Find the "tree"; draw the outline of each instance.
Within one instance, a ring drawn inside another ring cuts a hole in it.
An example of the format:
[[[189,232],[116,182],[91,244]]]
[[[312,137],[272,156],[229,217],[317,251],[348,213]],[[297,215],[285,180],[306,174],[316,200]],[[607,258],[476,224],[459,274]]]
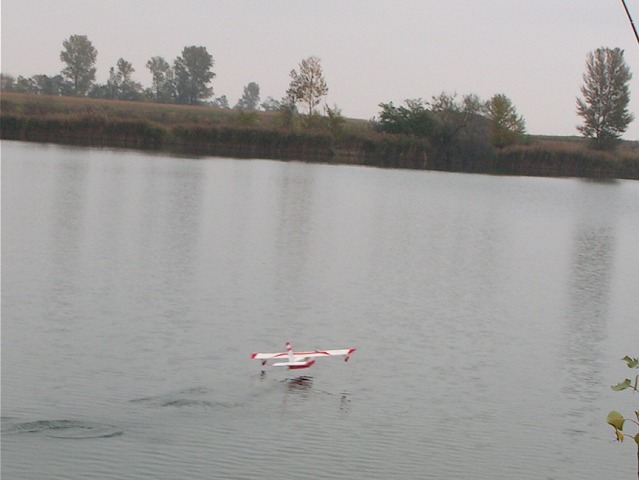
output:
[[[108,81],[107,80],[107,84],[94,84],[88,94],[89,98],[109,99],[113,99],[113,90]],[[110,69],[113,70],[113,68]]]
[[[288,93],[279,101],[279,109],[278,107],[279,117],[280,121],[283,127],[290,130],[294,128],[296,124],[296,120],[298,113],[294,98]]]
[[[604,150],[613,149],[619,141],[634,117],[628,110],[630,96],[628,83],[632,77],[630,70],[623,57],[624,51],[620,49],[600,48],[588,54],[586,64],[586,72],[583,76],[584,84],[581,88],[583,99],[577,98],[577,112],[584,119],[584,124],[576,128],[586,137],[590,138],[595,149]]]
[[[142,87],[140,83],[136,82],[132,79],[132,74],[135,70],[130,62],[120,58],[115,67],[109,68],[109,76],[106,85],[94,85],[88,95],[93,98],[100,98],[124,100],[134,101],[143,99]]]
[[[104,98],[113,99],[117,99],[118,95],[119,82],[117,74],[114,67],[110,67],[109,72],[109,78],[107,81],[106,87],[107,88],[103,89],[104,93]],[[96,91],[100,91],[99,85],[97,89],[92,90],[92,95]]]
[[[61,75],[57,75],[52,77],[42,74],[40,75],[35,75],[32,77],[37,87],[37,93],[44,95],[54,95],[56,96],[61,95],[65,88],[64,81]]]
[[[174,65],[177,99],[179,103],[191,105],[197,105],[203,100],[213,95],[213,89],[208,85],[215,76],[215,73],[211,70],[214,64],[213,58],[203,46],[190,46],[184,48],[180,57],[176,58]]]
[[[486,112],[491,122],[492,134],[492,142],[495,147],[500,148],[522,142],[525,134],[525,122],[522,116],[518,115],[516,110],[510,99],[505,94],[496,94],[485,105]]]
[[[280,108],[280,102],[274,99],[273,97],[269,96],[265,101],[261,103],[261,109],[267,112],[271,112],[278,111]]]
[[[15,91],[20,93],[33,94],[37,93],[37,87],[33,79],[24,77],[20,75],[17,79],[15,87]]]
[[[5,74],[0,74],[0,91],[5,92],[11,92],[15,90],[15,82],[16,82],[15,78],[11,75]]]
[[[132,79],[132,75],[135,70],[130,62],[120,58],[116,64],[117,68],[116,78],[117,80],[117,94],[116,98],[124,100],[139,100],[141,96],[142,85]]]
[[[150,71],[152,76],[152,87],[153,97],[156,102],[170,102],[173,98],[173,70],[167,61],[161,56],[152,57],[147,63],[146,66]]]
[[[259,102],[260,98],[260,88],[258,84],[254,82],[250,82],[245,88],[244,86],[243,94],[237,103],[235,107],[236,109],[254,111],[258,109]]]
[[[303,60],[299,65],[299,72],[294,69],[290,72],[291,81],[286,94],[296,103],[302,103],[307,105],[309,116],[313,115],[321,97],[326,96],[328,92],[328,88],[323,75],[320,59],[316,57],[312,56]]]
[[[624,425],[626,422],[634,424],[637,427],[639,427],[639,409],[633,413],[637,420],[630,418],[624,418],[622,414],[617,411],[612,411],[608,414],[607,421],[615,430],[616,437],[618,441],[623,442],[625,438],[626,434],[623,433]],[[639,393],[639,375],[636,375],[634,380],[628,379],[612,387],[613,391],[621,391],[629,389],[635,393]],[[639,359],[626,356],[622,360],[626,362],[628,367],[634,369],[639,369]],[[638,476],[639,478],[639,432],[633,438],[637,446]]]
[[[449,146],[462,131],[469,128],[478,118],[483,106],[478,96],[472,94],[464,96],[461,101],[458,101],[455,94],[450,95],[443,91],[440,95],[432,97],[430,104],[431,110],[434,114],[436,119],[435,139],[441,146]]]
[[[342,114],[341,109],[336,105],[334,105],[333,108],[326,106],[325,108],[326,116],[328,120],[328,126],[331,133],[334,137],[340,137],[344,132],[345,119]]]
[[[60,73],[72,83],[72,91],[74,95],[81,96],[86,95],[95,79],[97,51],[85,35],[73,35],[63,41],[64,50],[61,51],[59,59],[67,65]]]
[[[211,106],[217,108],[226,109],[230,109],[229,103],[227,98],[226,95],[220,95],[222,96],[218,97],[211,102]]]
[[[379,105],[382,109],[380,113],[379,130],[389,133],[413,135],[419,137],[428,137],[433,131],[435,123],[431,112],[426,109],[426,105],[421,98],[419,99],[409,99],[405,100],[406,107],[402,106],[397,107],[391,102],[387,104],[381,103]]]

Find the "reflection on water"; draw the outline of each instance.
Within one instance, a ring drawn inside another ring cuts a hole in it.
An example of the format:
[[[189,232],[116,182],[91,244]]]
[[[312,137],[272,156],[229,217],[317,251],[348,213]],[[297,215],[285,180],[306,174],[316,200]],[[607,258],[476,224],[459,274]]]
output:
[[[591,363],[600,356],[594,346],[600,343],[605,337],[610,286],[613,269],[615,243],[612,230],[608,228],[599,228],[589,229],[583,226],[578,229],[575,239],[575,251],[572,259],[570,299],[571,308],[570,323],[570,331],[574,338],[575,351],[572,359]]]
[[[601,323],[605,323],[607,306],[609,295],[611,275],[613,271],[614,251],[615,244],[612,236],[615,231],[610,228],[601,227],[589,228],[580,226],[575,237],[575,250],[572,262],[573,266],[572,273],[572,307],[575,312],[575,318],[585,318],[596,319]]]
[[[2,478],[97,479],[249,478],[260,477],[387,479],[416,478],[538,479],[626,477],[637,468],[627,451],[612,444],[603,419],[613,406],[608,386],[619,379],[619,358],[636,346],[639,224],[639,183],[592,184],[571,180],[495,177],[279,162],[218,159],[191,160],[129,152],[51,147],[2,142]],[[355,346],[359,353],[349,362],[324,362],[313,367],[312,377],[274,369],[262,374],[249,354],[290,339],[312,348]]]
[[[611,289],[611,280],[614,274],[616,221],[618,213],[615,208],[607,208],[614,204],[619,185],[614,184],[585,184],[577,203],[576,223],[570,265],[568,321],[566,335],[566,362],[568,369],[568,381],[563,390],[570,398],[574,399],[573,408],[568,414],[583,417],[585,412],[595,409],[593,402],[601,395],[601,386],[609,384],[610,380],[603,377],[601,361],[606,337]]]
[[[313,382],[313,378],[308,376],[300,376],[288,380],[287,382],[289,391],[298,390],[310,390],[312,386]]]

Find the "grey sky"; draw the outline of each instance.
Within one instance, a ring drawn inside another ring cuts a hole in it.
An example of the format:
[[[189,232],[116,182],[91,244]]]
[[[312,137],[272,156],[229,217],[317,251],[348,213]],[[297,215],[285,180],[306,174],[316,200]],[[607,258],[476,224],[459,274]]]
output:
[[[74,34],[86,34],[98,51],[97,81],[105,84],[109,69],[121,57],[134,64],[134,79],[149,87],[152,79],[145,65],[150,57],[159,55],[172,63],[186,45],[205,46],[214,59],[216,77],[212,83],[216,96],[226,95],[232,107],[241,96],[243,87],[252,81],[259,83],[261,97],[282,98],[290,80],[288,74],[302,59],[312,55],[320,57],[329,88],[328,105],[337,105],[345,116],[368,119],[379,113],[378,103],[420,97],[427,99],[441,92],[475,93],[485,100],[497,93],[507,94],[524,117],[530,134],[574,135],[580,119],[575,112],[575,99],[579,94],[587,53],[601,46],[622,48],[633,73],[630,110],[639,117],[639,49],[620,0],[266,0],[1,0],[1,71],[12,75],[57,74],[63,68],[59,58],[63,40]],[[639,140],[639,118],[627,130],[625,138]],[[626,0],[635,20],[639,24],[639,0]]]

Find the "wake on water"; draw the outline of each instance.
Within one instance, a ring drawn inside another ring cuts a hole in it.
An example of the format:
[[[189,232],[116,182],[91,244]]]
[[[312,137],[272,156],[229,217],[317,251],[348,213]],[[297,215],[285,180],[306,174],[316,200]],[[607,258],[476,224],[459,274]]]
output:
[[[125,433],[115,426],[97,423],[75,420],[40,420],[28,422],[16,422],[3,416],[1,431],[2,435],[19,434],[32,434],[55,438],[79,439],[102,438],[114,437]]]

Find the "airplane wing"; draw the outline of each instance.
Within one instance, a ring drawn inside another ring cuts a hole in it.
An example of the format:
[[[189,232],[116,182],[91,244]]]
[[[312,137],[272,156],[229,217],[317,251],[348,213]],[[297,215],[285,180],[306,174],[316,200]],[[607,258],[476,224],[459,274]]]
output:
[[[304,351],[296,351],[292,353],[295,358],[315,358],[333,356],[349,356],[357,350],[354,347],[349,349],[338,349],[326,350]]]
[[[252,359],[263,360],[277,359],[284,358],[288,358],[288,353],[286,352],[281,352],[277,353],[253,353],[251,356]]]
[[[350,348],[348,349],[316,350],[314,351],[304,351],[292,352],[294,359],[311,358],[315,358],[333,356],[349,356],[357,350],[354,348]],[[251,356],[252,359],[261,360],[284,359],[288,359],[288,352],[279,352],[275,353],[253,353]]]

